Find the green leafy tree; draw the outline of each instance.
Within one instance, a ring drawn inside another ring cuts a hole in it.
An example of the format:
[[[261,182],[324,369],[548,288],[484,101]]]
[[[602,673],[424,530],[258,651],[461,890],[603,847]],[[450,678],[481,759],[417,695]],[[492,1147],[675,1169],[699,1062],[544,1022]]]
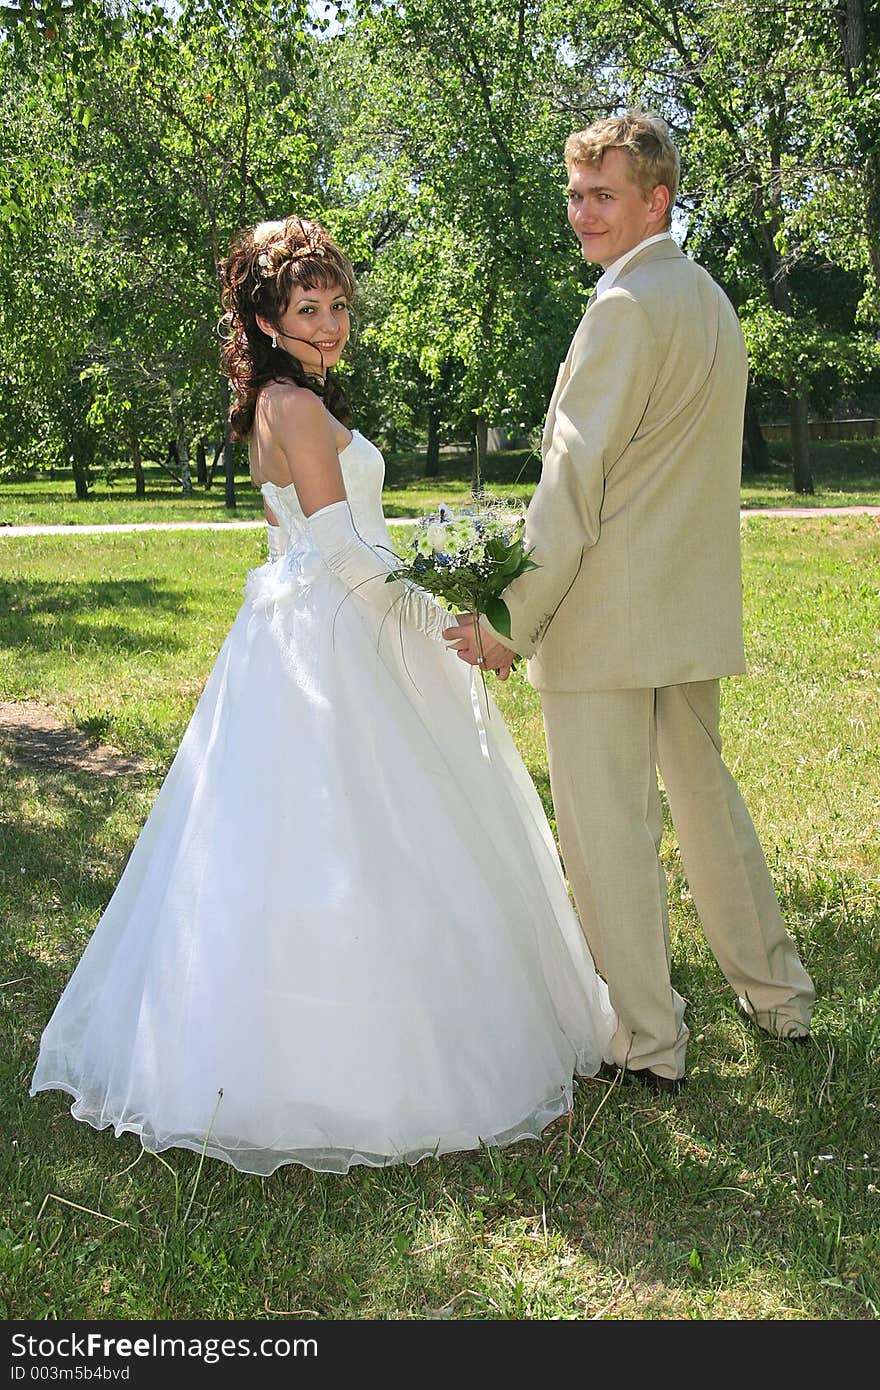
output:
[[[81,400],[92,423],[124,422],[129,451],[138,458],[140,431],[155,419],[157,401],[165,401],[165,439],[175,439],[185,492],[190,490],[189,448],[193,435],[203,438],[209,420],[224,421],[227,403],[217,361],[218,265],[234,233],[246,223],[313,206],[316,153],[310,135],[306,77],[315,64],[304,24],[304,4],[258,0],[187,0],[172,12],[156,4],[84,5],[54,13],[48,52],[37,49],[45,25],[19,24],[9,47],[26,56],[36,129],[40,112],[64,151],[74,220],[87,229],[82,248],[83,278],[94,286],[93,300],[74,295],[79,338],[86,340],[78,360],[83,384],[94,388],[91,401]],[[227,434],[224,451],[227,506],[235,505],[233,451]],[[32,260],[28,273],[35,281],[42,271]]]
[[[825,331],[808,296],[799,291],[795,271],[801,263],[822,261],[868,269],[865,218],[852,212],[864,206],[864,181],[857,139],[857,115],[873,102],[864,66],[855,61],[848,84],[833,12],[823,0],[793,0],[784,6],[766,6],[758,0],[718,0],[710,6],[680,0],[635,0],[625,13],[603,5],[602,32],[613,41],[612,63],[621,80],[621,98],[659,108],[677,131],[683,153],[684,183],[681,204],[687,223],[687,247],[714,271],[738,305],[753,352],[754,385],[784,387],[790,411],[795,491],[812,492],[807,420],[813,385],[838,360],[850,381],[870,370],[873,359],[868,338],[843,353],[840,333]]]
[[[35,466],[73,465],[77,496],[86,495],[89,463],[94,453],[94,432],[87,420],[88,394],[79,380],[87,358],[94,283],[88,256],[88,225],[78,201],[78,176],[67,133],[70,117],[63,75],[51,68],[38,79],[45,46],[54,42],[53,32],[20,27],[0,42],[0,121],[3,129],[4,156],[0,163],[0,465],[7,472]]]
[[[371,265],[364,295],[371,311],[363,345],[382,357],[395,406],[411,417],[413,389],[421,405],[414,418],[429,432],[434,463],[441,428],[473,431],[484,451],[488,422],[520,429],[541,419],[556,370],[584,304],[588,290],[565,219],[562,146],[570,128],[555,99],[560,50],[554,8],[538,0],[407,0],[400,4],[360,5],[339,49],[339,78],[350,94],[348,139],[337,147],[334,172],[339,201],[356,194],[361,215],[396,228]],[[352,74],[357,73],[361,90],[354,96]]]

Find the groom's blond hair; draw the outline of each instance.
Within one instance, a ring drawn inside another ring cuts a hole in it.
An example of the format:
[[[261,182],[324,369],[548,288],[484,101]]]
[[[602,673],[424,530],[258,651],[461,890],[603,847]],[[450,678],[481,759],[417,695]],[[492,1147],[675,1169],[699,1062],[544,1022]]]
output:
[[[573,133],[566,142],[564,156],[567,169],[578,163],[599,169],[607,149],[620,148],[628,151],[634,179],[647,199],[658,184],[669,189],[670,205],[667,226],[671,225],[671,210],[678,192],[680,173],[679,153],[672,141],[666,122],[658,116],[635,108],[623,114],[599,119],[583,131]]]

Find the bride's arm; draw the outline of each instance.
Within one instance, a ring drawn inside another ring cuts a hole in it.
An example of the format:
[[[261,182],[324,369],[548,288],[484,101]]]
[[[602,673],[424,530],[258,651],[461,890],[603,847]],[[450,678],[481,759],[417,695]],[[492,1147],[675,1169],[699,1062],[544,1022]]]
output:
[[[455,624],[455,617],[423,590],[398,581],[386,582],[394,558],[369,545],[356,531],[347,499],[330,417],[319,399],[311,391],[294,389],[276,394],[267,424],[281,445],[290,476],[282,482],[293,482],[316,545],[329,569],[361,600],[386,616],[394,609],[408,625],[418,628],[435,640],[442,641],[445,628]]]
[[[348,501],[339,501],[312,513],[309,519],[310,529],[316,545],[329,569],[341,579],[352,593],[385,616],[396,611],[408,625],[419,629],[435,640],[443,641],[445,629],[456,624],[455,616],[443,608],[425,591],[402,581],[388,581],[387,576],[394,563],[378,549],[365,542],[355,529]]]
[[[285,535],[283,529],[277,524],[267,523],[267,552],[269,561],[276,561],[283,558],[286,552]]]

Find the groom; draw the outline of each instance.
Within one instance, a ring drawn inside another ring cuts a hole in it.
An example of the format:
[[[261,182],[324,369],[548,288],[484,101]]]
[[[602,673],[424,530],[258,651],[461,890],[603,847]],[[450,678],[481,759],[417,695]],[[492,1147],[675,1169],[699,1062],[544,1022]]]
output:
[[[526,539],[538,568],[512,583],[503,595],[511,615],[511,638],[504,640],[482,619],[484,663],[505,676],[516,653],[529,657],[529,680],[541,693],[553,800],[565,868],[597,968],[607,981],[620,1024],[611,1045],[614,1062],[654,1090],[675,1091],[684,1083],[686,1046],[685,1001],[671,984],[666,884],[659,852],[663,823],[656,768],[663,778],[686,875],[709,943],[746,1016],[766,1034],[793,1040],[808,1039],[814,991],[780,915],[769,873],[748,810],[722,757],[719,733],[719,677],[743,673],[739,493],[747,356],[736,313],[716,282],[678,249],[669,232],[679,173],[678,155],[663,121],[640,111],[598,121],[566,142],[569,220],[586,258],[604,268],[557,377],[544,428],[542,476],[527,513]],[[465,620],[445,634],[472,665],[478,660],[473,629]]]

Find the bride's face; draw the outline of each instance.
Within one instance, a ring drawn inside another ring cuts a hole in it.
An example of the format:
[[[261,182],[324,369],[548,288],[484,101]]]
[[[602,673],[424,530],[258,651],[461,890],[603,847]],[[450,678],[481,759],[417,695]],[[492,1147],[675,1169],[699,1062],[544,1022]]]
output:
[[[275,329],[279,344],[307,368],[321,372],[337,364],[350,334],[350,308],[347,298],[339,285],[324,289],[295,287],[286,310]]]

